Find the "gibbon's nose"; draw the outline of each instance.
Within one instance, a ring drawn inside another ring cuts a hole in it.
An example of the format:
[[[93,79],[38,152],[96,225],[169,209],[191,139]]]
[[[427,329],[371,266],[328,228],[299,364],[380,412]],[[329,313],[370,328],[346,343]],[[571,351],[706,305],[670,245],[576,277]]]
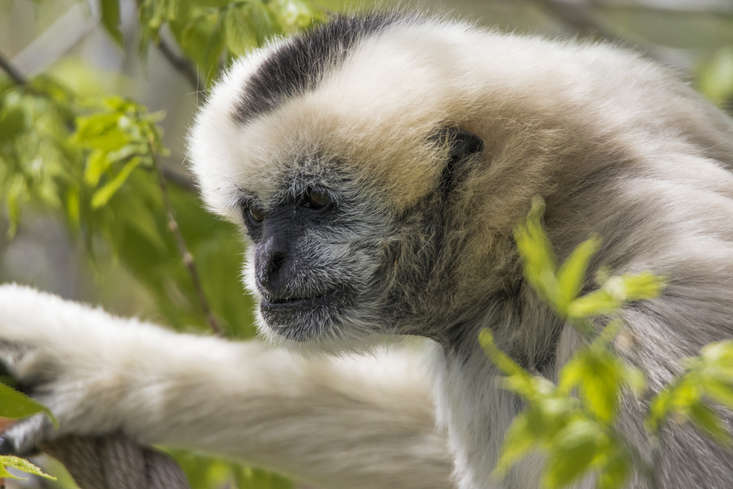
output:
[[[285,291],[285,287],[287,283],[287,278],[283,272],[284,265],[288,256],[287,244],[285,240],[278,239],[274,236],[270,236],[266,241],[259,246],[255,258],[255,265],[257,282],[261,290],[267,293],[276,299],[281,297]]]

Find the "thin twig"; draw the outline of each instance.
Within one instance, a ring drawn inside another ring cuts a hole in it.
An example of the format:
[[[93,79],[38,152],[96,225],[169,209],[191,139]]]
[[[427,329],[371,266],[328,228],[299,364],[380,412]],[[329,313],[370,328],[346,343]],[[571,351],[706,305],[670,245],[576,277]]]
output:
[[[23,74],[19,70],[13,66],[9,60],[0,52],[0,67],[10,78],[15,84],[23,86],[27,85],[27,80]]]
[[[702,16],[733,17],[733,5],[727,1],[713,2],[702,2],[695,0],[689,1],[688,3],[670,2],[667,4],[656,1],[640,0],[616,0],[612,1],[604,0],[593,0],[592,3],[595,7],[606,10],[625,10],[636,13],[637,12],[667,15],[687,16],[694,15]]]
[[[160,37],[157,44],[158,49],[174,69],[180,73],[190,84],[196,91],[204,87],[205,85],[199,77],[196,70],[189,60],[175,53],[174,49],[161,37]]]
[[[582,36],[600,37],[615,42],[626,44],[627,41],[619,37],[596,20],[584,7],[558,0],[534,0],[534,3],[538,5],[556,19]]]
[[[212,311],[203,289],[199,273],[193,256],[188,249],[184,238],[180,230],[168,193],[167,185],[163,170],[154,156],[152,159],[168,219],[168,227],[174,237],[183,261],[189,272],[200,303],[201,308],[205,315],[208,323],[214,334],[221,335],[222,331]],[[149,144],[151,155],[153,154],[153,145]]]
[[[638,38],[632,39],[627,39],[616,34],[592,14],[590,6],[583,6],[563,0],[528,0],[533,4],[537,5],[553,18],[561,23],[570,30],[580,35],[603,39],[619,45],[632,47],[652,59],[671,65],[689,69],[669,49]]]
[[[195,192],[197,189],[196,185],[193,180],[186,175],[180,172],[171,169],[165,166],[162,166],[161,170],[166,181],[170,182],[183,189]]]

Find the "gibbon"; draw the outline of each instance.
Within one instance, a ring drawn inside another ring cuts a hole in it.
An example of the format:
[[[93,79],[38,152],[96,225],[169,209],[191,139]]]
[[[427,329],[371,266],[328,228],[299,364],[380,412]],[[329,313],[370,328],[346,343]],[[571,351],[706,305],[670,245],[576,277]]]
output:
[[[208,209],[242,226],[248,245],[243,279],[257,301],[257,325],[269,344],[179,334],[14,285],[0,287],[0,336],[3,362],[61,422],[58,431],[37,416],[8,430],[1,445],[20,453],[59,433],[96,434],[119,430],[141,442],[197,449],[241,459],[301,478],[323,488],[538,488],[542,464],[532,457],[516,466],[503,482],[491,477],[505,430],[523,403],[502,388],[495,368],[477,343],[478,331],[489,327],[502,349],[523,366],[551,379],[584,340],[535,296],[523,277],[512,234],[537,194],[546,201],[545,227],[561,258],[593,232],[604,240],[592,267],[606,265],[618,273],[649,271],[666,277],[667,287],[659,298],[625,307],[621,313],[634,346],[618,352],[647,373],[651,389],[658,390],[682,370],[681,359],[708,343],[733,335],[733,123],[668,70],[633,53],[606,44],[551,40],[489,31],[461,22],[389,11],[339,17],[296,37],[276,40],[235,63],[212,90],[190,133],[191,164]],[[725,489],[733,483],[733,457],[694,429],[676,425],[663,432],[659,485],[666,489]],[[642,454],[650,453],[642,426],[644,401],[624,398],[618,426]],[[397,336],[425,338],[385,348]],[[647,488],[644,477],[633,476],[630,488]],[[574,487],[593,487],[588,478]]]

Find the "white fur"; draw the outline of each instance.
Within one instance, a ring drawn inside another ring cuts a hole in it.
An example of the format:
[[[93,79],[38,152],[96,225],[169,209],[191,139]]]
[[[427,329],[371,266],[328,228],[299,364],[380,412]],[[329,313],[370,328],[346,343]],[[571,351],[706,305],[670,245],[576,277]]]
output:
[[[236,63],[216,87],[196,120],[190,139],[191,158],[207,207],[229,219],[239,221],[238,194],[245,187],[267,204],[288,161],[315,148],[338,157],[349,172],[373,183],[393,211],[404,210],[435,187],[439,175],[434,150],[425,143],[438,122],[459,125],[479,135],[489,146],[498,138],[509,140],[477,181],[468,183],[463,198],[481,207],[469,209],[479,229],[472,229],[473,250],[490,246],[500,232],[508,236],[534,193],[552,194],[557,200],[580,189],[576,174],[588,175],[605,163],[624,176],[623,183],[594,182],[599,192],[582,198],[560,214],[558,236],[565,252],[594,229],[616,239],[611,250],[630,269],[652,268],[675,279],[684,293],[654,305],[666,314],[634,317],[635,310],[626,311],[632,330],[648,348],[633,359],[649,370],[652,384],[667,382],[680,356],[691,354],[701,341],[719,339],[724,324],[713,307],[691,319],[685,315],[708,303],[727,313],[733,304],[728,270],[733,260],[729,197],[733,196],[733,179],[728,171],[733,153],[733,124],[662,68],[634,54],[605,45],[562,42],[488,32],[460,23],[427,20],[416,23],[397,23],[356,46],[341,66],[326,73],[319,87],[241,125],[231,115],[247,79],[282,40]],[[495,372],[476,344],[466,357],[451,357],[436,346],[431,352],[432,383],[410,349],[349,358],[304,357],[255,342],[240,344],[170,333],[137,321],[120,319],[22,287],[0,287],[0,336],[6,353],[21,379],[41,370],[55,379],[42,399],[60,417],[62,432],[97,433],[119,428],[143,441],[192,447],[235,456],[309,480],[325,488],[448,487],[454,460],[454,482],[462,489],[482,489],[492,484],[490,475],[503,436],[516,408],[510,396],[497,387]],[[501,313],[486,317],[481,325],[512,333],[527,324],[541,328],[553,320],[525,301],[520,319]],[[532,458],[509,476],[505,488],[536,489],[541,465]],[[558,341],[556,359],[561,365],[581,342],[566,328]],[[665,462],[670,485],[686,445],[678,445]],[[487,271],[468,261],[460,271],[468,284]],[[726,461],[719,458],[710,467],[719,481]],[[433,387],[438,421],[449,436],[434,427]],[[245,269],[246,283],[255,291],[252,269]],[[20,432],[18,439],[33,444],[33,432]],[[614,160],[616,150],[628,159]],[[496,268],[505,265],[497,253]]]
[[[3,343],[2,356],[19,355],[14,372],[21,378],[42,374],[54,379],[52,390],[38,396],[58,417],[61,427],[53,436],[69,433],[94,434],[120,430],[144,443],[196,449],[227,456],[289,474],[323,488],[375,489],[388,487],[442,489],[450,485],[451,464],[442,435],[434,430],[433,409],[419,345],[383,349],[367,356],[306,357],[256,341],[233,343],[215,338],[178,334],[132,319],[123,319],[22,286],[0,285],[0,313],[3,341],[22,346],[23,352]],[[29,445],[50,433],[27,433]]]

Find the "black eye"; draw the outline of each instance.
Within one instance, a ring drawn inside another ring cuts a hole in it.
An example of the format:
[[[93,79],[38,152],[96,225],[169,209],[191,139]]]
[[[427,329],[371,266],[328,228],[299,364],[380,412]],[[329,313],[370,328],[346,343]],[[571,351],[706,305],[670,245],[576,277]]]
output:
[[[257,224],[261,223],[264,219],[265,215],[263,210],[253,205],[247,205],[244,210],[245,216],[250,222]]]
[[[314,189],[308,189],[303,197],[302,206],[308,208],[316,210],[324,209],[332,205],[332,202],[328,193],[322,190]]]

